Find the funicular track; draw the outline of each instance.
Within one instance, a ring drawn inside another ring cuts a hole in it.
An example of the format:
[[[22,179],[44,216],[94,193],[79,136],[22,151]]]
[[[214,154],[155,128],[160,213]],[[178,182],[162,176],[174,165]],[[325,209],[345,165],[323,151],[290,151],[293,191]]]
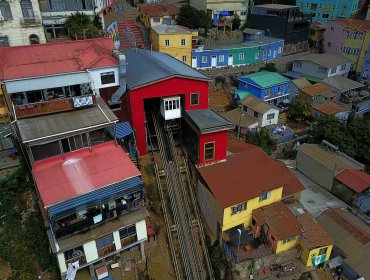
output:
[[[180,155],[177,153],[173,136],[171,132],[166,132],[161,124],[158,114],[152,113],[152,119],[160,153],[161,162],[159,163],[153,152],[152,153],[158,186],[166,228],[171,256],[175,274],[177,279],[214,279],[206,245],[202,226],[197,208],[195,196],[190,185],[189,172],[185,158],[181,157],[186,168],[180,168]],[[160,173],[164,176],[165,181],[161,179]],[[160,164],[164,171],[158,169]]]

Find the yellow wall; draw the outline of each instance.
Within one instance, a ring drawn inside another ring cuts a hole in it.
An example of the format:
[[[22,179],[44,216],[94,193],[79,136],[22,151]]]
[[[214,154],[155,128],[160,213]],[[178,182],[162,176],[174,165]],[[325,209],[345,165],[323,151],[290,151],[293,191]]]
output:
[[[290,241],[283,244],[282,241],[283,240],[278,240],[277,244],[276,251],[275,253],[277,254],[284,251],[294,248],[299,242],[299,240],[300,236],[295,236],[295,239]]]
[[[6,105],[4,98],[3,86],[1,82],[0,83],[0,123],[4,122],[8,122],[9,120],[10,113],[7,106]]]
[[[151,36],[152,46],[153,50],[159,51],[170,55],[176,58],[181,61],[183,61],[183,56],[186,56],[186,60],[185,64],[191,66],[191,61],[192,39],[192,34],[157,34],[152,28],[151,32]],[[187,40],[185,46],[181,46],[181,39]],[[170,45],[168,46],[165,45],[165,40],[170,40]]]
[[[358,64],[356,68],[356,72],[361,72],[361,69],[363,65],[365,58],[368,47],[368,46],[370,43],[370,33],[368,32],[367,31],[364,39],[364,43],[363,43],[360,55],[358,62]]]
[[[356,72],[360,72],[365,58],[367,49],[370,42],[370,35],[368,32],[364,32],[364,39],[360,40],[361,39],[355,39],[345,38],[343,45],[343,47],[359,48],[360,50],[360,54],[359,56],[354,54],[348,54],[342,51],[342,55],[350,59]]]
[[[269,198],[260,202],[259,201],[259,197],[254,198],[247,201],[247,205],[246,209],[236,214],[232,214],[232,207],[225,208],[224,211],[223,217],[222,232],[244,223],[244,227],[247,227],[251,225],[252,215],[252,211],[261,207],[269,205],[282,199],[282,195],[283,187],[279,187],[272,190]],[[237,205],[232,205],[235,206]]]
[[[325,262],[329,260],[333,247],[333,245],[329,245],[320,247],[313,249],[310,250],[304,240],[302,240],[300,244],[302,248],[302,252],[301,257],[302,262],[307,266],[311,266],[313,265],[312,260],[312,258],[318,256],[320,249],[325,248],[327,248]]]

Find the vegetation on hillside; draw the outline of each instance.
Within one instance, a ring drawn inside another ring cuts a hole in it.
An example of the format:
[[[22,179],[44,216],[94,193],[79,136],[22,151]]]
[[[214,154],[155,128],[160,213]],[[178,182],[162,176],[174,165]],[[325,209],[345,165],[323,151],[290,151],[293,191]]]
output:
[[[301,123],[309,119],[311,114],[310,113],[310,106],[305,98],[299,97],[293,100],[290,107],[289,111],[287,113],[287,117],[289,120]]]
[[[180,13],[177,17],[176,20],[179,25],[185,26],[191,29],[196,29],[201,28],[205,29],[205,31],[209,30],[211,25],[211,22],[209,18],[206,13],[206,12],[197,9],[189,5],[185,5],[180,7]]]
[[[256,145],[262,148],[264,152],[268,155],[271,155],[271,148],[275,145],[275,141],[274,140],[269,134],[266,128],[263,128],[258,131],[259,132],[252,133],[248,133],[247,138],[247,142],[251,144]]]

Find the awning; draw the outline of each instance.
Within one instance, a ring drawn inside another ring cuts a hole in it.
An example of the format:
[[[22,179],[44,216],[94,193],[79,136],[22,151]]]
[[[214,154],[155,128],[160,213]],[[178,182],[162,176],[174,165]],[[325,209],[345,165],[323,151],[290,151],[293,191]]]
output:
[[[125,122],[120,122],[116,124],[116,132],[115,137],[116,139],[120,139],[125,137],[133,133],[133,131],[129,122],[127,121]],[[114,128],[112,127],[107,128],[107,130],[110,134],[112,136],[114,136]]]
[[[26,91],[37,90],[67,86],[88,83],[92,82],[88,74],[89,73],[71,73],[73,74],[60,75],[44,77],[11,81],[5,81],[6,90],[8,94]]]
[[[221,11],[218,13],[223,16],[228,16],[229,14],[229,12],[225,10]]]

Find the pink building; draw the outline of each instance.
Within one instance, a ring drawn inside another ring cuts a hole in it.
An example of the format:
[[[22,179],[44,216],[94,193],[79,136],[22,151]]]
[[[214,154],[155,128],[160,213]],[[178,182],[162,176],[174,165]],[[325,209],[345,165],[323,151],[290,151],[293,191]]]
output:
[[[323,49],[324,53],[339,54],[341,54],[341,49],[344,43],[345,38],[345,34],[344,30],[346,25],[342,22],[338,20],[330,20],[327,25],[326,30],[324,34],[324,38]]]

